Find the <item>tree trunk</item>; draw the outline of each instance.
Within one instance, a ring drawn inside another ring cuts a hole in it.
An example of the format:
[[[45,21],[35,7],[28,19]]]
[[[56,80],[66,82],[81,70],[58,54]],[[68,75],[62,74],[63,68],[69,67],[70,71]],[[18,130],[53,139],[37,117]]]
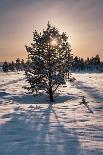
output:
[[[51,82],[51,78],[49,78],[49,95],[50,101],[53,102],[54,101],[53,96],[52,86]],[[49,77],[51,76],[51,73],[49,73]]]
[[[51,57],[50,44],[49,45],[48,54],[48,58],[49,62],[48,60],[49,70],[49,78],[48,76],[49,83],[49,97],[51,102],[55,101],[53,100],[53,96],[52,83],[52,76],[51,63]]]
[[[52,91],[50,89],[49,95],[50,101],[53,102],[54,102],[53,95]]]

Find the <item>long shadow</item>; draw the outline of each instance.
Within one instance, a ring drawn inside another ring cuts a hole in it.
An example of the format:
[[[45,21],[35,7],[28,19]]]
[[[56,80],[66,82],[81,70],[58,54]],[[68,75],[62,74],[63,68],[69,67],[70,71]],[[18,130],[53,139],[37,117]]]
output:
[[[24,111],[17,111],[13,113],[6,115],[2,116],[3,119],[7,118],[11,119],[5,124],[0,126],[0,154],[7,155],[11,154],[12,155],[24,155],[22,154],[29,155],[34,155],[32,154],[39,155],[70,155],[79,155],[80,151],[80,145],[77,137],[72,128],[72,132],[70,128],[66,129],[60,121],[56,113],[57,112],[53,110],[52,104],[51,104],[46,108],[48,109],[42,109],[35,111],[28,109],[30,110]]]
[[[10,95],[10,94],[3,91],[0,91],[0,98],[2,98],[2,97]]]
[[[63,141],[65,145],[63,145],[62,154],[65,155],[71,154],[72,155],[79,155],[80,153],[80,148],[81,150],[80,145],[80,144],[77,137],[75,130],[76,129],[72,129],[68,128],[70,129],[65,129],[64,125],[62,124],[61,123],[57,114],[56,113],[56,112],[53,108],[52,110],[53,112],[57,121],[58,126],[57,130],[58,140],[59,138],[59,137],[63,136],[64,140]],[[74,119],[73,121],[75,121]]]
[[[103,94],[98,93],[96,89],[94,88],[96,87],[85,86],[84,82],[80,81],[78,81],[74,83],[74,86],[78,89],[80,89],[87,93],[87,94],[98,102],[103,102]]]
[[[5,91],[3,92],[4,91],[0,92],[0,97],[5,100],[5,99],[9,101],[12,101],[14,104],[14,102],[22,104],[24,103],[27,104],[41,104],[45,103],[43,104],[48,104],[50,102],[48,96],[48,94],[44,94],[40,96],[33,97],[33,95],[23,93],[23,94],[16,95],[7,93]],[[54,101],[55,105],[57,103],[61,103],[61,104],[67,101],[74,100],[78,99],[77,98],[76,96],[72,95],[68,94],[70,95],[59,95],[55,97],[54,96]]]
[[[23,80],[24,79],[26,78],[21,78],[19,79],[10,81],[6,83],[0,85],[0,88],[8,85],[16,83]]]

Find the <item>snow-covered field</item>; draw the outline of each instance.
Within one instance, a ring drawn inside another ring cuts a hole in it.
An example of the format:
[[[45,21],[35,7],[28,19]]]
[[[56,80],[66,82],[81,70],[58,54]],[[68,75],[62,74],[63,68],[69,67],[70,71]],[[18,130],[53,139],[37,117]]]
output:
[[[22,72],[21,74],[14,73],[7,73],[9,74],[0,73],[0,155],[103,155],[103,74],[71,74],[77,80],[71,83],[67,83],[67,87],[62,85],[59,90],[55,95],[55,101],[53,105],[49,103],[47,95],[39,96],[35,98],[25,92],[27,91],[21,87],[25,86],[25,78]],[[84,104],[80,105],[81,99],[82,101],[82,96],[85,96],[88,102],[87,107]]]

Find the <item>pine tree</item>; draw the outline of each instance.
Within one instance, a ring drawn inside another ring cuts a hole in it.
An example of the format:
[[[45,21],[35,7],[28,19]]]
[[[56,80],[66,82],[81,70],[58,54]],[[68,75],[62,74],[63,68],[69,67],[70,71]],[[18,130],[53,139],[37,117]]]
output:
[[[31,93],[35,94],[40,92],[43,90],[47,93],[49,94],[50,101],[53,102],[54,100],[53,95],[58,88],[60,84],[65,84],[65,76],[69,71],[69,65],[70,50],[71,52],[70,46],[68,42],[68,38],[64,32],[61,35],[58,30],[58,29],[53,26],[50,25],[48,21],[47,27],[48,28],[41,33],[38,33],[36,29],[34,33],[33,34],[33,43],[31,43],[31,47],[26,46],[26,49],[28,53],[28,57],[30,61],[30,64],[28,70],[26,70],[26,76],[27,80],[30,85],[27,89],[32,92]]]
[[[7,62],[6,61],[3,63],[3,67],[2,67],[4,72],[8,72],[9,66]]]

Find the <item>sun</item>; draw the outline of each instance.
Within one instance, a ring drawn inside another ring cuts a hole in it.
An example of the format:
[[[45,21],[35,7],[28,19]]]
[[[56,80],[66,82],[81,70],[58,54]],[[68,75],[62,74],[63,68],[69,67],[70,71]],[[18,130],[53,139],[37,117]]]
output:
[[[58,45],[58,43],[57,39],[52,39],[51,43],[51,47],[52,46],[54,47]]]

